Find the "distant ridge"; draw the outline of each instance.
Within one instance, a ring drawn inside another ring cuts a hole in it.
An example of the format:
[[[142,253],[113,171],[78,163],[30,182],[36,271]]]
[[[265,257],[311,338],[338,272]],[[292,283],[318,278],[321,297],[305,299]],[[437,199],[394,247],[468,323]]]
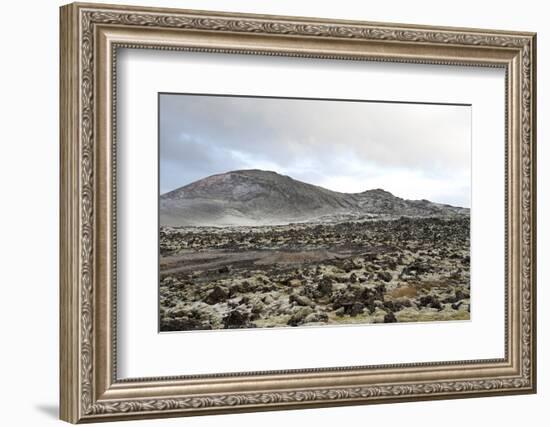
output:
[[[469,215],[469,209],[436,203],[425,200],[408,200],[397,197],[382,189],[369,190],[359,193],[341,193],[303,182],[275,172],[253,169],[235,171],[209,176],[164,194],[160,198],[160,225],[181,226],[265,225],[307,221],[329,221],[339,217],[359,218],[363,216],[417,216],[415,217]]]

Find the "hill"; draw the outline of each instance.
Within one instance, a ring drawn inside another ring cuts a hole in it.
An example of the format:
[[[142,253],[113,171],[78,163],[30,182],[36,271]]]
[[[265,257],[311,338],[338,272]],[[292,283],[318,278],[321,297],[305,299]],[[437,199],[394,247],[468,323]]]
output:
[[[425,200],[408,200],[397,197],[381,189],[369,190],[359,193],[341,193],[303,182],[275,172],[259,170],[239,170],[210,176],[164,194],[160,198],[160,225],[183,226],[266,225],[308,221],[327,221],[374,216],[403,216],[422,217],[468,215],[469,209],[436,203]]]

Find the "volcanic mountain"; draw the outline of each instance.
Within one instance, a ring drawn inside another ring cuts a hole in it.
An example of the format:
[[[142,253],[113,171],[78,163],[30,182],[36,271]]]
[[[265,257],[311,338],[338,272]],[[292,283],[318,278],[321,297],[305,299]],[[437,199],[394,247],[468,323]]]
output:
[[[359,193],[340,193],[293,179],[275,172],[259,170],[239,170],[210,176],[164,194],[160,198],[160,225],[181,226],[267,225],[309,221],[329,221],[377,216],[389,217],[400,216],[410,216],[419,217],[469,215],[469,209],[436,203],[425,200],[408,200],[397,197],[386,191],[379,189],[369,190]]]

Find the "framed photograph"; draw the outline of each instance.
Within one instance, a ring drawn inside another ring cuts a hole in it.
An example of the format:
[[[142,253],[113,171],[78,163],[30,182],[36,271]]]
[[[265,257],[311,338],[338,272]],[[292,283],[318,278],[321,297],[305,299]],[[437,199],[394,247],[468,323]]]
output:
[[[527,393],[536,392],[536,244],[535,102],[536,38],[534,33],[421,26],[89,4],[73,4],[61,7],[61,213],[60,354],[61,418],[71,423]]]

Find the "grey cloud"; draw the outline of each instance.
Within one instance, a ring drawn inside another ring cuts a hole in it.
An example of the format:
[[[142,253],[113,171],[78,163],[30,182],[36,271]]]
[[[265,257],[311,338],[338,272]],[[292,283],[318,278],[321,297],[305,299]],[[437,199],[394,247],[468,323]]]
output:
[[[402,197],[411,198],[423,198],[469,206],[470,144],[470,107],[461,106],[331,101],[207,96],[161,94],[160,136],[161,192],[167,191],[212,174],[245,168],[271,169],[304,181],[341,191],[363,191],[376,183]]]

